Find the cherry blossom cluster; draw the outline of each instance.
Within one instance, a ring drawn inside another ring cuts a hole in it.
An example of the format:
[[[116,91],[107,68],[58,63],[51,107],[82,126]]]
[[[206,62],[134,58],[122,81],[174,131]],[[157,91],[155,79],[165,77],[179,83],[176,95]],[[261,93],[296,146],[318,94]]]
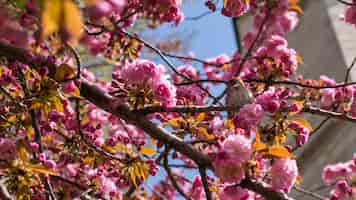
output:
[[[168,80],[165,71],[165,67],[161,65],[157,65],[147,60],[136,60],[136,61],[127,65],[121,66],[116,66],[117,70],[113,73],[115,81],[113,82],[114,86],[119,87],[119,95],[122,90],[127,90],[128,100],[130,102],[133,100],[132,104],[135,106],[135,104],[140,107],[139,103],[144,103],[140,106],[147,104],[153,104],[157,101],[166,107],[170,106],[174,106],[176,103],[176,89],[174,85]],[[124,87],[121,89],[120,91],[120,87]],[[140,94],[143,97],[139,97]]]
[[[343,163],[339,163],[326,166],[323,171],[322,177],[324,182],[328,185],[332,185],[333,188],[330,193],[330,198],[331,200],[335,200],[348,199],[354,196],[355,192],[353,186],[352,186],[356,168],[355,158],[352,158],[354,159]]]

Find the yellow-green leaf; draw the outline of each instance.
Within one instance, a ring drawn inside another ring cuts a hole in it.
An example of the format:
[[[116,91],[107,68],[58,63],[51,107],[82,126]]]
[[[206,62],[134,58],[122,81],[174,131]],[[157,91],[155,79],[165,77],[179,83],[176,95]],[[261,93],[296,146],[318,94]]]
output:
[[[25,148],[22,144],[20,144],[17,151],[18,156],[20,160],[24,163],[26,163],[28,160],[28,153]]]
[[[226,128],[229,129],[234,129],[234,125],[232,120],[230,119],[229,118],[226,122]]]
[[[59,66],[56,70],[55,75],[54,77],[56,81],[62,81],[73,78],[76,76],[75,70],[70,66],[66,64],[63,64]]]
[[[26,134],[26,135],[28,139],[32,139],[34,134],[34,130],[33,130],[32,126],[26,126],[25,128],[26,132],[25,130]]]
[[[143,147],[140,149],[140,153],[147,156],[152,156],[156,154],[157,152],[154,150],[148,147]]]
[[[41,164],[27,164],[29,165],[25,165],[25,169],[26,169],[33,172],[38,173],[52,175],[57,175],[57,173],[52,169],[46,167]]]
[[[43,2],[42,15],[42,33],[44,37],[46,37],[54,33],[55,32],[59,31],[61,18],[62,12],[62,0],[44,0]]]
[[[82,33],[83,23],[82,16],[80,10],[75,3],[71,0],[44,0],[42,8],[42,33],[44,37],[46,37],[56,32],[62,31],[60,33],[68,34],[69,38],[69,42],[75,42],[79,40]]]
[[[80,38],[82,34],[83,22],[82,16],[80,11],[78,7],[76,6],[72,0],[62,0],[63,2],[63,24],[65,31],[69,34],[70,38],[69,42],[74,43],[76,43]]]
[[[206,114],[204,113],[199,113],[196,119],[198,122],[204,121]]]

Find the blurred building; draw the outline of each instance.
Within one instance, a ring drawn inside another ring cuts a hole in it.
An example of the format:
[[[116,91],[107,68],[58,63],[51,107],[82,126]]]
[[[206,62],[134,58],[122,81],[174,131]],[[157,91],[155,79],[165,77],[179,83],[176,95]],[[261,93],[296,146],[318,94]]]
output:
[[[340,15],[343,13],[345,6],[339,3],[335,0],[302,0],[301,2],[305,12],[296,30],[288,35],[289,47],[294,48],[303,58],[304,64],[299,67],[305,78],[318,78],[323,74],[334,78],[339,81],[344,80],[347,68],[356,55],[356,28],[347,24],[340,19]],[[321,176],[323,166],[341,161],[350,160],[356,150],[356,124],[338,120],[329,120],[312,138],[310,142],[304,147],[298,151],[298,159],[299,169],[303,178],[302,187],[324,195],[328,194],[328,188],[323,186]],[[235,20],[235,26],[241,36],[251,27],[251,17],[246,16]],[[315,128],[326,117],[314,116],[309,116]],[[297,199],[314,199],[299,193],[293,190],[293,196]],[[356,70],[352,70],[350,79],[355,81],[356,77]]]

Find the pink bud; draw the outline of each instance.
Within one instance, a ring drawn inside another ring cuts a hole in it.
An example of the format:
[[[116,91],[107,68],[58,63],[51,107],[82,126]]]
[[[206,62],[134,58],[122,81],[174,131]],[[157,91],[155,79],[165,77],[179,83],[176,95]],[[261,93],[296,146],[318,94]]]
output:
[[[56,163],[52,160],[45,160],[43,164],[44,164],[45,167],[52,168],[52,169],[56,167]]]

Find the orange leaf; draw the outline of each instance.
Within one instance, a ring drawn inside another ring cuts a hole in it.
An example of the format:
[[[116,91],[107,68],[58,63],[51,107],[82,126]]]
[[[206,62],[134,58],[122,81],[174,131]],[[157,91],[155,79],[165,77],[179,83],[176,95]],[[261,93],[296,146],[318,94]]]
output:
[[[282,146],[270,146],[272,147],[268,147],[268,151],[264,153],[265,156],[269,156],[279,158],[289,158],[294,157],[294,155],[288,151],[289,150]]]
[[[304,62],[302,57],[298,52],[296,55],[296,59],[299,64],[303,64]]]
[[[199,113],[199,114],[196,119],[199,123],[200,122],[204,120],[206,115],[205,113]]]
[[[143,147],[140,149],[140,153],[147,156],[152,156],[156,154],[157,152],[154,150],[148,147]]]
[[[63,2],[63,27],[65,31],[69,34],[71,43],[76,43],[80,38],[82,34],[83,28],[83,21],[82,16],[80,10],[75,4],[72,0],[62,0]]]
[[[302,16],[304,14],[303,10],[300,6],[296,5],[293,5],[289,7],[289,10],[292,11],[296,12],[299,16]]]
[[[257,132],[256,131],[255,139],[253,143],[253,149],[256,151],[260,151],[266,149],[266,143],[265,145],[262,141],[261,143],[260,136],[261,135]]]
[[[228,2],[228,0],[224,0],[224,7],[226,7]]]
[[[234,127],[233,121],[230,119],[229,118],[226,122],[226,128],[229,129],[233,129]]]
[[[169,125],[176,128],[180,127],[181,124],[184,120],[181,118],[174,118],[167,121],[168,126]]]

